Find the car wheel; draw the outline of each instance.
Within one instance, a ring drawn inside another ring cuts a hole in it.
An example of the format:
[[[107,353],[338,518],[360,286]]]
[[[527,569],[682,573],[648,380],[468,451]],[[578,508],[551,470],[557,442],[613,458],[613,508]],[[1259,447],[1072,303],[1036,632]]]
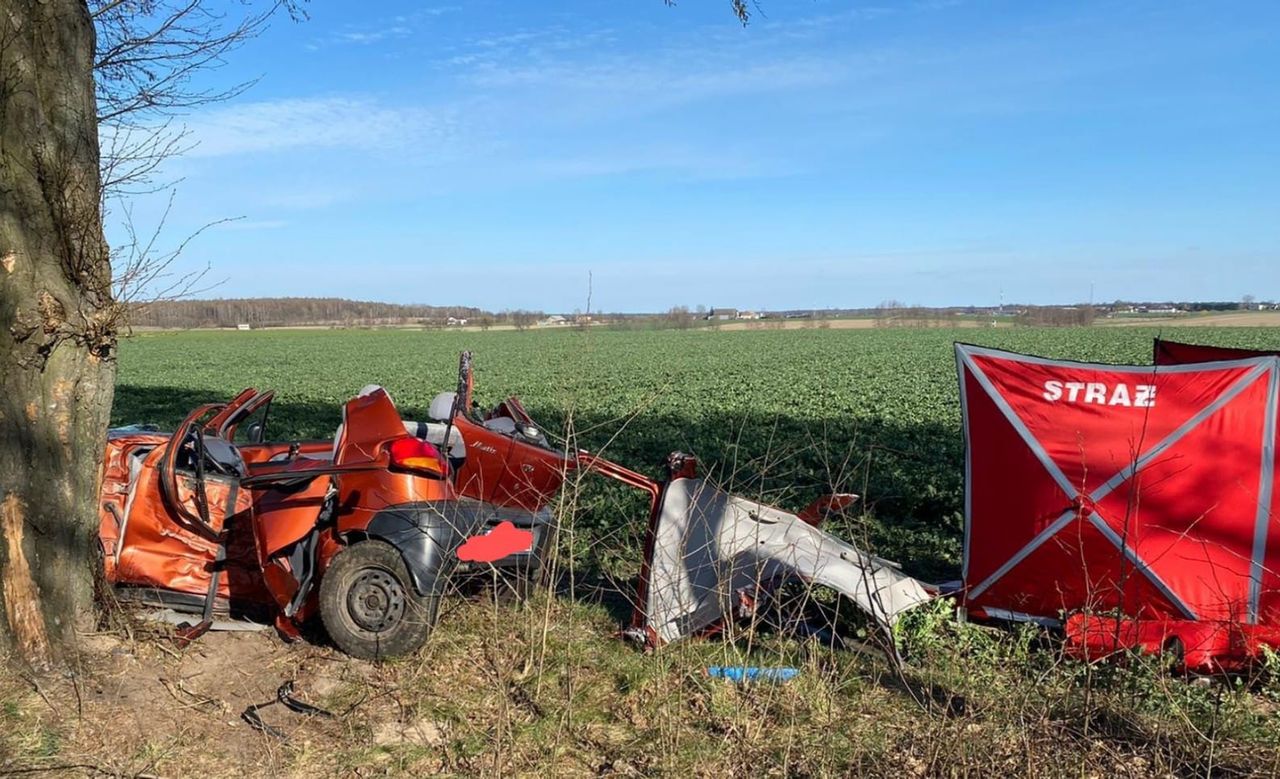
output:
[[[321,580],[319,597],[321,618],[327,632],[337,646],[354,657],[373,660],[409,654],[420,648],[426,641],[434,625],[438,609],[438,596],[421,596],[416,593],[400,553],[393,547],[380,541],[368,540],[349,546],[335,556]]]

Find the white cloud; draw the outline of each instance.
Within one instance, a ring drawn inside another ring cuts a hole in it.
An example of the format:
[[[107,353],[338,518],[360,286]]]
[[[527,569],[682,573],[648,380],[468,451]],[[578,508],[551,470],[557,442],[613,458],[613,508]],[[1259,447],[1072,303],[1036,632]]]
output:
[[[819,59],[790,58],[744,66],[731,62],[690,64],[686,62],[665,65],[625,60],[597,63],[562,63],[542,65],[507,67],[491,64],[478,69],[467,78],[480,89],[547,87],[576,91],[595,91],[658,99],[664,103],[702,99],[727,95],[786,90],[835,83],[844,75],[844,66]]]
[[[440,6],[419,9],[411,13],[376,20],[366,25],[348,25],[339,30],[312,40],[306,47],[309,51],[317,51],[330,46],[343,45],[369,45],[387,40],[408,38],[418,32],[424,22],[439,16],[460,10],[459,6]]]
[[[619,176],[636,173],[645,174],[674,174],[684,180],[719,181],[786,175],[796,172],[794,165],[776,155],[769,156],[731,148],[702,148],[692,145],[660,145],[578,151],[560,156],[530,159],[521,166],[523,174],[535,179],[556,179]]]
[[[375,43],[390,38],[405,37],[412,33],[412,29],[403,25],[396,25],[376,30],[338,32],[334,37],[336,41],[363,45]]]
[[[189,157],[214,157],[259,153],[275,153],[291,149],[344,148],[371,151],[403,151],[428,141],[439,141],[451,135],[451,122],[425,110],[389,106],[364,98],[298,98],[221,107],[198,114],[189,121],[188,128],[194,145]]]

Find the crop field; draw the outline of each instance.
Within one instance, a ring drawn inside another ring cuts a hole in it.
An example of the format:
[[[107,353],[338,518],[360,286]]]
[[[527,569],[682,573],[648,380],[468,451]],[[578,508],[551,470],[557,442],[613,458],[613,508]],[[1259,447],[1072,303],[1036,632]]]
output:
[[[406,419],[421,417],[434,394],[454,386],[458,351],[473,349],[477,368],[477,396],[485,406],[516,393],[550,434],[649,473],[673,449],[691,452],[733,489],[795,509],[833,487],[865,496],[857,526],[840,529],[926,578],[939,579],[957,574],[962,500],[962,444],[952,343],[958,340],[1054,357],[1102,362],[1149,362],[1154,329],[883,329],[866,330],[708,331],[590,331],[459,333],[392,330],[150,333],[123,342],[113,421],[172,425],[198,403],[229,397],[244,386],[277,390],[268,430],[273,439],[329,438],[338,424],[340,405],[366,383],[385,385]],[[634,574],[645,508],[628,493],[585,482],[575,523],[581,562],[621,578]],[[1258,348],[1280,348],[1280,329],[1164,329],[1164,338]]]

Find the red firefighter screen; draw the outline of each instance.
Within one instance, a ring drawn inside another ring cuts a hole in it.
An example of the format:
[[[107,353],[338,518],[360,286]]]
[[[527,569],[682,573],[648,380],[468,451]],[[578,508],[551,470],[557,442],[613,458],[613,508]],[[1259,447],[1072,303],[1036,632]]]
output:
[[[965,603],[970,608],[1054,618],[1077,610],[1120,610],[1134,617],[1280,623],[1280,534],[1271,530],[1276,460],[1276,419],[1280,396],[1280,358],[1259,356],[1200,364],[1133,367],[1055,361],[957,344],[966,445]]]

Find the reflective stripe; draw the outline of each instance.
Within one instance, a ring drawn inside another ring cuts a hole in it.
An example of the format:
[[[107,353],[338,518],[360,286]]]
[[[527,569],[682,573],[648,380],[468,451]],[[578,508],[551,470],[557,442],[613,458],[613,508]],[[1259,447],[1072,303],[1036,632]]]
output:
[[[972,510],[972,450],[970,444],[970,424],[967,391],[967,383],[964,369],[965,363],[963,356],[964,345],[955,344],[961,404],[965,464],[964,479],[964,522],[962,542],[962,562],[961,581],[967,581],[970,562],[970,545]]]
[[[1119,373],[1147,373],[1174,374],[1213,370],[1222,370],[1252,366],[1260,366],[1264,368],[1277,358],[1270,356],[1166,366],[1140,366],[1112,365],[1064,360],[1057,360],[965,344],[957,344],[957,349],[969,356],[980,356],[1022,363],[1054,367],[1072,367]]]
[[[1161,593],[1189,619],[1194,620],[1198,619],[1197,615],[1181,600],[1145,562],[1137,553],[1127,546],[1124,540],[1095,512],[1091,512],[1089,520]]]
[[[1268,404],[1264,426],[1262,454],[1263,458],[1252,554],[1248,611],[1248,624],[1257,624],[1259,614],[1268,526],[1270,522],[1271,506],[1274,489],[1277,425],[1277,412],[1280,405],[1280,360],[1272,367],[1269,383]]]
[[[1010,621],[1034,623],[1044,627],[1055,628],[1060,627],[1062,623],[1059,619],[1031,615],[1026,613],[990,607],[982,607],[983,611],[987,617],[995,619],[1002,619]]]
[[[1131,464],[1127,466],[1091,494],[1090,498],[1095,502],[1100,500],[1135,475],[1143,468],[1234,399],[1257,379],[1270,371],[1270,366],[1260,365],[1240,379],[1216,400],[1194,415],[1154,447]]]
[[[1073,519],[1077,516],[1076,510],[1072,509],[1067,511],[1011,557],[999,568],[969,593],[969,597],[977,597],[1021,562],[1050,538],[1055,535]]]
[[[1053,479],[1068,496],[1074,497],[1077,491],[1020,418],[986,375],[976,364],[968,353],[961,352],[965,364],[989,396]]]
[[[1076,490],[1025,424],[999,392],[991,381],[970,356],[975,347],[958,344],[956,348],[958,357],[982,387],[988,396],[1014,428],[1020,437],[1059,486],[1070,497],[1074,497]],[[1046,528],[970,593],[969,598],[978,596],[1060,530],[1075,516],[1075,511],[1071,509]],[[966,444],[966,525],[964,569],[962,574],[967,582],[968,568],[969,521],[971,513],[971,471],[968,467],[971,456],[971,447]],[[968,434],[967,407],[966,403],[966,438]]]

